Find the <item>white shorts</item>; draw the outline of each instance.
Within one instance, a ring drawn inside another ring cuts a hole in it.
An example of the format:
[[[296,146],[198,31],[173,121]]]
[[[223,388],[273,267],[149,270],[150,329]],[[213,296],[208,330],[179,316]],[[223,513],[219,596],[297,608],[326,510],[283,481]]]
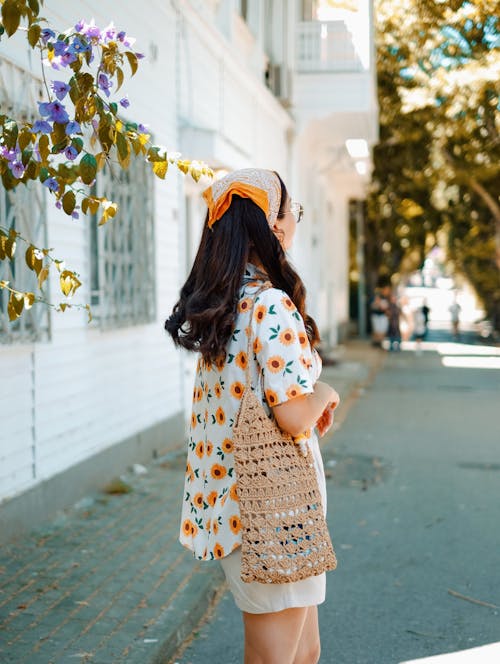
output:
[[[326,577],[325,573],[292,583],[276,584],[265,584],[256,582],[246,583],[242,581],[240,576],[241,562],[241,546],[233,552],[219,561],[236,604],[239,609],[248,613],[257,614],[281,611],[288,608],[307,607],[320,604],[325,601],[326,587]]]

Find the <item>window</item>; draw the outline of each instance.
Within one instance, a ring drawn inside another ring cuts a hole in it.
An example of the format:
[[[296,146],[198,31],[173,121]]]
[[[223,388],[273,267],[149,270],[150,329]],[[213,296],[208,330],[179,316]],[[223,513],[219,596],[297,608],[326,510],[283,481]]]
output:
[[[98,216],[92,217],[90,225],[90,267],[91,305],[93,317],[103,329],[116,328],[147,323],[155,320],[156,312],[153,182],[153,174],[143,158],[133,156],[128,170],[124,171],[116,166],[112,171],[107,165],[99,175],[93,193],[98,196],[105,196],[120,206],[117,215],[102,227],[98,227]]]
[[[248,0],[239,0],[239,12],[242,18],[246,21],[248,20]]]
[[[26,186],[22,185],[13,190],[7,191],[0,184],[0,227],[6,232],[11,229],[15,229],[27,240],[40,248],[47,247],[47,227],[45,190],[36,182],[30,182]],[[36,101],[42,98],[41,82],[28,72],[7,61],[0,58],[0,111],[18,120],[34,120],[36,107]],[[23,311],[22,317],[10,323],[7,310],[9,292],[0,288],[0,343],[9,344],[47,340],[50,335],[50,310],[48,306],[36,302],[31,309]],[[18,290],[35,292],[38,296],[36,274],[29,269],[24,261],[27,245],[19,239],[13,261],[6,260],[0,262],[0,280],[9,281]],[[48,280],[43,286],[46,299],[50,300]]]

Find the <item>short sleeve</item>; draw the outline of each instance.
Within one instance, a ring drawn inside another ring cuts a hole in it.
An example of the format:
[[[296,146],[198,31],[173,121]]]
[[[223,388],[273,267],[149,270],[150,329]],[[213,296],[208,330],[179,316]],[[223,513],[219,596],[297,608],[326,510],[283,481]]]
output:
[[[264,394],[269,407],[273,407],[300,395],[314,392],[311,374],[312,352],[302,318],[289,296],[283,291],[272,288],[264,291],[257,298],[253,313],[251,326],[254,352],[262,371]]]

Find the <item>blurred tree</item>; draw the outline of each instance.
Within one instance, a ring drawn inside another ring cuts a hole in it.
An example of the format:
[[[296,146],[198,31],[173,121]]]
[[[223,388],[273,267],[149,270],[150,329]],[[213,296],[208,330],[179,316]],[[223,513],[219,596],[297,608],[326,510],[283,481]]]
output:
[[[500,325],[500,148],[499,91],[500,71],[498,1],[486,0],[437,2],[433,0],[377,0],[377,59],[380,113],[380,141],[374,151],[374,172],[368,207],[367,262],[370,266],[372,283],[375,276],[414,269],[421,264],[426,250],[433,246],[437,229],[445,229],[448,234],[448,255],[457,269],[463,272],[475,288],[498,329]]]

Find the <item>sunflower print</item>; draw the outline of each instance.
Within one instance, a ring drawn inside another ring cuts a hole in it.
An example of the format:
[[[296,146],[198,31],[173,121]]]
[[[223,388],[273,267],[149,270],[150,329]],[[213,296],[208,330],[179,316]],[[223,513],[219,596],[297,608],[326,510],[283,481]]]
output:
[[[228,555],[241,544],[241,525],[234,461],[232,429],[246,385],[246,371],[250,371],[253,390],[258,386],[264,408],[270,416],[275,406],[301,395],[311,393],[320,371],[319,360],[311,350],[303,321],[289,295],[273,287],[258,294],[251,316],[255,292],[263,282],[253,277],[256,269],[249,265],[240,291],[232,337],[227,345],[225,354],[212,364],[198,360],[193,396],[192,412],[189,424],[188,451],[179,540],[200,560],[214,560]],[[314,431],[302,434],[302,439],[313,440]],[[248,354],[249,336],[251,347]]]

